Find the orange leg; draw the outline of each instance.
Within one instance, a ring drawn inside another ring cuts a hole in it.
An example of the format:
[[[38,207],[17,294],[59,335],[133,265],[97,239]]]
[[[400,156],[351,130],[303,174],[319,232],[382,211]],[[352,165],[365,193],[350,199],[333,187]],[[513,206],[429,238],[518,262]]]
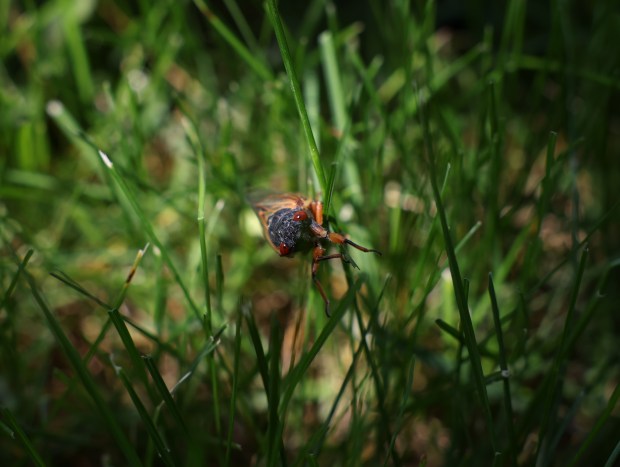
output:
[[[310,206],[311,211],[315,220],[319,225],[323,225],[323,203],[320,201],[312,201],[311,205]]]
[[[313,251],[312,276],[313,281],[315,284],[325,304],[325,312],[328,318],[330,315],[330,302],[317,276],[318,269],[319,263],[324,257],[325,249],[317,244]]]
[[[317,276],[319,264],[321,261],[325,261],[333,259],[340,259],[346,263],[351,263],[351,260],[341,253],[333,254],[324,256],[325,250],[318,244],[313,251],[312,278],[325,304],[325,311],[327,316],[330,317],[330,302]],[[353,262],[353,266],[357,266]]]
[[[375,249],[369,249],[353,242],[342,235],[331,231],[328,235],[331,242],[338,244],[346,244],[350,245],[359,250],[365,252],[373,252],[382,255],[382,253]]]

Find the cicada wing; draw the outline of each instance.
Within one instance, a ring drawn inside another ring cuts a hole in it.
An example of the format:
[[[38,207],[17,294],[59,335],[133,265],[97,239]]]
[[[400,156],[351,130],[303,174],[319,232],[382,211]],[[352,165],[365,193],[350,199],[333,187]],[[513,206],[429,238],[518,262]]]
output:
[[[248,199],[254,210],[257,214],[262,223],[266,225],[270,216],[281,209],[305,209],[309,205],[309,201],[299,194],[287,193],[277,194],[279,193],[268,193],[257,191],[248,194]]]
[[[269,234],[269,220],[272,215],[283,209],[307,209],[311,202],[299,194],[289,193],[272,193],[260,190],[255,190],[248,193],[247,198],[250,204],[256,213],[263,228],[264,235],[274,250],[279,251],[277,247],[273,244]]]

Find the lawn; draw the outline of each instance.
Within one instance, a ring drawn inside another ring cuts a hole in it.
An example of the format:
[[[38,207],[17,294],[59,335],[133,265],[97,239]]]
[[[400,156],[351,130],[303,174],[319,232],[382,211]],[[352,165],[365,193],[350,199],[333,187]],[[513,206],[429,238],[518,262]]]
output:
[[[620,191],[620,9],[614,0],[529,2],[433,1],[289,1],[8,1],[0,2],[0,459],[10,466],[186,465],[331,466],[612,466],[620,462]],[[324,241],[326,253],[343,257],[320,262],[317,277],[331,303],[329,316],[312,275],[312,252],[282,258],[270,245],[252,203],[258,192],[285,202],[293,192],[324,203],[324,227],[382,255]]]

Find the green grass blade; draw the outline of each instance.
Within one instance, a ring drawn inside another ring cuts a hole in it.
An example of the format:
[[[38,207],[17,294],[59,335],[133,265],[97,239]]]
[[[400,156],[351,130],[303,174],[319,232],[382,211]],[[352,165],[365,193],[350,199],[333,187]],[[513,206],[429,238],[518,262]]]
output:
[[[175,281],[181,289],[196,318],[202,323],[200,312],[171,258],[168,254],[167,249],[160,241],[146,215],[140,206],[137,199],[125,181],[118,172],[112,162],[106,154],[99,150],[99,154],[108,172],[117,184],[133,209],[134,214],[140,219],[142,228],[149,239],[158,249],[164,261],[170,269]]]
[[[258,59],[256,55],[248,50],[247,48],[223,22],[214,14],[205,1],[201,0],[194,0],[194,3],[217,32],[231,47],[243,61],[245,61],[254,72],[262,79],[270,82],[273,78],[271,73],[263,61]]]
[[[508,438],[508,450],[507,454],[513,467],[517,465],[517,456],[516,437],[514,425],[514,417],[510,384],[510,371],[508,367],[508,359],[506,353],[498,303],[493,282],[492,274],[489,274],[489,293],[499,351],[499,360],[503,383],[504,397],[504,403],[506,414],[506,419]]]
[[[286,465],[286,457],[283,451],[278,449],[282,444],[281,431],[282,433],[281,420],[279,414],[280,388],[281,374],[280,369],[281,347],[281,332],[279,323],[273,315],[271,325],[270,336],[269,359],[269,381],[268,404],[267,458],[267,465],[271,467],[277,465],[279,452],[283,457],[279,460]]]
[[[211,294],[209,276],[209,270],[208,251],[206,242],[207,238],[206,230],[205,215],[206,182],[207,178],[204,156],[203,155],[204,151],[201,147],[196,128],[188,123],[185,126],[187,136],[195,150],[198,169],[197,173],[198,179],[198,190],[197,219],[199,231],[199,239],[201,259],[202,286],[204,291],[206,310],[206,328],[208,333],[212,334],[212,319]]]
[[[444,239],[445,250],[448,257],[456,301],[471,362],[474,379],[482,404],[494,454],[498,452],[497,447],[497,441],[490,404],[486,388],[482,366],[474,329],[465,295],[462,278],[454,247],[451,233],[436,177],[437,170],[436,165],[436,156],[432,145],[428,119],[420,108],[420,113],[424,135],[431,184]]]
[[[580,465],[580,459],[588,449],[593,442],[597,437],[605,422],[611,417],[620,397],[620,384],[617,384],[610,398],[604,411],[598,419],[595,425],[590,432],[574,457],[570,462],[569,467]]]
[[[29,249],[24,256],[22,260],[18,265],[18,267],[9,284],[3,295],[2,300],[0,303],[0,310],[4,309],[9,299],[13,293],[21,275],[25,269],[35,250]]]
[[[412,355],[408,365],[407,378],[403,390],[403,395],[401,399],[401,405],[396,419],[394,432],[391,437],[390,443],[388,447],[388,451],[383,466],[387,466],[391,455],[395,452],[395,447],[396,439],[402,427],[404,415],[409,401],[409,397],[413,384],[415,364],[415,355]]]
[[[235,416],[237,395],[239,379],[239,363],[241,352],[241,329],[243,313],[240,310],[237,315],[235,330],[234,363],[233,361],[233,377],[228,422],[228,429],[226,449],[225,466],[230,465],[230,459]]]
[[[327,179],[324,170],[308,116],[300,86],[289,49],[284,29],[275,0],[267,0],[267,8],[271,22],[275,32],[282,58],[291,86],[294,98],[300,118],[309,149],[311,159],[322,193],[328,193]]]
[[[465,341],[461,332],[457,329],[447,323],[443,320],[439,318],[435,322],[439,328],[451,336],[461,344],[465,345]]]
[[[19,440],[34,465],[41,467],[46,465],[41,456],[34,446],[25,432],[24,432],[12,413],[8,408],[2,407],[0,410],[1,413],[7,428],[11,430],[10,434],[11,438]]]
[[[359,280],[354,286],[349,289],[345,297],[341,301],[336,310],[332,315],[312,346],[300,359],[299,362],[286,378],[284,391],[281,401],[281,413],[285,413],[296,387],[301,381],[312,362],[331,334],[334,330],[353,301],[356,292],[360,285]]]
[[[565,317],[564,326],[560,342],[557,349],[554,361],[545,385],[546,395],[545,393],[544,411],[541,418],[538,449],[536,453],[537,462],[544,464],[548,463],[553,453],[547,452],[548,444],[547,436],[553,428],[553,424],[555,420],[558,399],[562,396],[562,378],[563,368],[567,360],[571,333],[574,325],[574,321],[573,317],[580,287],[588,255],[588,249],[584,248],[582,252],[581,259],[575,275],[575,280],[571,290],[571,295],[568,310]]]
[[[155,446],[160,457],[164,464],[168,466],[174,466],[175,464],[171,456],[170,451],[161,437],[157,429],[155,422],[148,412],[127,376],[121,367],[117,366],[111,358],[111,362],[116,372],[127,391],[143,422],[150,437]]]
[[[150,355],[144,355],[142,358],[148,371],[151,376],[156,389],[168,409],[178,425],[184,431],[185,435],[191,438],[192,436],[188,429],[180,410],[167,387],[158,369]]]
[[[48,325],[83,385],[87,393],[93,401],[99,413],[126,459],[129,465],[134,466],[141,466],[142,464],[131,443],[121,428],[112,412],[104,400],[98,386],[92,378],[75,348],[64,333],[60,325],[40,294],[34,280],[27,273],[26,277],[33,296],[37,304],[44,314]]]
[[[119,311],[115,308],[108,312],[110,319],[122,341],[124,347],[128,354],[134,370],[136,371],[140,379],[147,389],[150,388],[141,355],[136,346]]]
[[[354,354],[352,361],[342,382],[339,390],[333,402],[328,415],[325,419],[322,425],[315,433],[306,446],[306,449],[300,454],[297,465],[306,461],[310,458],[317,458],[321,451],[328,431],[331,423],[334,417],[339,403],[344,397],[346,388],[350,383],[353,377],[357,361],[364,350],[360,343]],[[365,339],[366,334],[362,334],[361,340]],[[367,328],[362,332],[367,332]]]
[[[619,457],[620,459],[620,441],[618,441],[610,456],[606,462],[604,467],[612,467],[617,464],[615,462]]]

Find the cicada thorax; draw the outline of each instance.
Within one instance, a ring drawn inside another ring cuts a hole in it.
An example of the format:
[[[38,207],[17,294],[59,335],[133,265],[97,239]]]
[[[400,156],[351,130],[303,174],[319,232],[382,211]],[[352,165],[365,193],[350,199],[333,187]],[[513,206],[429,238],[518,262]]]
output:
[[[276,251],[282,256],[290,256],[297,252],[305,252],[316,246],[318,239],[316,235],[316,222],[310,211],[304,209],[300,206],[282,208],[276,211],[267,217],[267,233],[270,241]]]

